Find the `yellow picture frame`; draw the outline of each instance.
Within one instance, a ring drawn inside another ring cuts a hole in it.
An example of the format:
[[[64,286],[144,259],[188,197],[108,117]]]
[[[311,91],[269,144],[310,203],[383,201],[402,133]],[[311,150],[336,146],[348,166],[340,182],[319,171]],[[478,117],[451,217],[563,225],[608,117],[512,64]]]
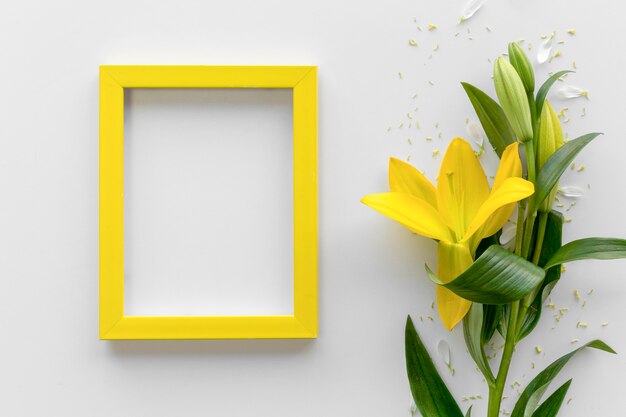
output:
[[[100,281],[99,336],[104,340],[147,339],[232,339],[255,338],[316,338],[318,333],[317,302],[317,236],[318,232],[317,159],[317,68],[313,66],[132,66],[102,65],[100,69],[100,210],[99,222],[100,250]],[[293,90],[293,162],[294,196],[294,282],[293,315],[285,316],[125,316],[124,311],[124,88],[288,88]]]

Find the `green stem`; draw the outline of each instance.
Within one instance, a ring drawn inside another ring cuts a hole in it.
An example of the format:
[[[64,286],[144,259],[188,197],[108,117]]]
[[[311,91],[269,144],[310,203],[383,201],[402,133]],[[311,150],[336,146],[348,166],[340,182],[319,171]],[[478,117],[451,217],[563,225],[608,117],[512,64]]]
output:
[[[532,262],[538,266],[541,253],[543,247],[543,243],[545,236],[546,229],[548,217],[548,213],[541,211],[540,213],[539,211],[538,228],[537,235],[535,243],[535,247]]]
[[[528,260],[528,258],[536,214],[535,204],[532,195],[528,204],[529,213],[528,211],[523,238],[522,251],[521,256]],[[536,179],[535,153],[533,141],[524,142],[526,153],[526,158],[528,174],[528,180],[534,184]]]
[[[522,246],[523,232],[524,222],[526,207],[526,200],[518,202],[518,207],[516,229],[515,254],[519,256],[520,254],[521,256]]]
[[[542,249],[545,235],[548,217],[548,213],[539,211],[538,228],[533,255],[532,262],[538,266]],[[521,306],[516,329],[518,334],[521,330],[525,316],[530,306],[537,295],[540,288],[539,286],[528,294],[523,300]]]
[[[518,301],[511,304],[511,310],[507,327],[507,332],[505,345],[496,380],[495,386],[489,388],[489,395],[488,412],[487,417],[498,417],[500,412],[500,408],[504,389],[510,366],[513,353],[515,349],[516,333],[516,327],[519,305],[519,301]]]

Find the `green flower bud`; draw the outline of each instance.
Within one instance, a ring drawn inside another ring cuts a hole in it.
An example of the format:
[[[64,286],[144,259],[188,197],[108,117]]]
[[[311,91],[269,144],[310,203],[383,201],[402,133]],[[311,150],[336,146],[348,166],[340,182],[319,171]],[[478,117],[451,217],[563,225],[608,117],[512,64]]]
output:
[[[535,82],[534,73],[531,62],[519,44],[513,42],[509,44],[508,50],[510,63],[515,69],[522,81],[525,89],[527,93],[533,93],[535,86]]]
[[[502,108],[518,138],[523,142],[531,140],[533,135],[530,110],[526,93],[523,83],[515,69],[505,58],[499,58],[495,61],[494,72],[494,82],[497,95]]]
[[[562,128],[560,121],[554,109],[546,99],[543,106],[540,118],[540,126],[538,140],[536,144],[536,166],[538,171],[542,168],[547,161],[564,143]],[[549,212],[553,204],[558,186],[558,183],[540,206],[539,210],[545,212]]]

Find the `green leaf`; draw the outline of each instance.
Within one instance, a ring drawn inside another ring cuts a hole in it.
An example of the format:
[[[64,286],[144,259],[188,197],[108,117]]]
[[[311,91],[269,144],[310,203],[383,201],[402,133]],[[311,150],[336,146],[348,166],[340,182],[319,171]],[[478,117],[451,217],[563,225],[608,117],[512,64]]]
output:
[[[528,385],[521,395],[517,402],[510,417],[530,417],[536,409],[543,395],[555,377],[574,355],[586,347],[598,349],[603,351],[615,354],[616,352],[603,342],[599,340],[594,340],[567,354],[556,360],[536,376]]]
[[[536,293],[524,319],[518,340],[522,339],[532,332],[538,323],[541,315],[543,304],[549,295],[552,289],[560,278],[562,269],[558,266],[546,269],[546,275],[541,287],[538,288]],[[546,231],[539,260],[539,266],[544,266],[551,257],[561,248],[562,242],[562,231],[564,218],[560,212],[553,210],[547,215]]]
[[[501,156],[505,148],[510,144],[516,142],[516,136],[503,110],[498,103],[478,88],[468,83],[462,83],[462,85],[479,119],[487,137],[498,156]]]
[[[483,304],[483,324],[481,336],[481,341],[483,345],[486,345],[492,338],[497,328],[499,323],[503,317],[503,307],[499,305],[491,305]]]
[[[426,272],[432,281],[449,289],[464,299],[483,304],[503,305],[521,299],[541,283],[546,273],[537,266],[497,245],[492,245],[458,277],[447,283],[440,281],[427,265]]]
[[[466,345],[471,356],[474,360],[476,364],[490,386],[495,385],[495,378],[487,360],[483,347],[482,338],[482,330],[484,321],[483,316],[483,306],[478,303],[473,303],[470,309],[463,319],[463,331]]]
[[[566,395],[572,380],[572,378],[560,387],[547,399],[542,403],[532,415],[532,417],[556,417],[558,413]]]
[[[585,146],[601,133],[590,133],[568,142],[558,149],[546,162],[538,174],[535,186],[535,194],[531,197],[532,203],[529,212],[533,212],[546,198],[557,183],[563,173],[570,165],[573,160]]]
[[[626,258],[626,240],[614,238],[599,238],[586,238],[570,242],[559,249],[544,266],[544,270],[564,263],[578,260],[589,259],[597,259],[604,260]]]
[[[417,333],[410,317],[408,315],[405,330],[405,346],[407,370],[412,395],[418,409],[423,417],[463,417],[463,413],[454,399],[438,373],[432,360]]]
[[[563,70],[565,71],[560,71],[554,74],[545,81],[538,91],[536,99],[536,104],[537,112],[536,114],[540,115],[542,111],[543,105],[549,91],[553,84],[564,75],[574,71],[567,70]]]

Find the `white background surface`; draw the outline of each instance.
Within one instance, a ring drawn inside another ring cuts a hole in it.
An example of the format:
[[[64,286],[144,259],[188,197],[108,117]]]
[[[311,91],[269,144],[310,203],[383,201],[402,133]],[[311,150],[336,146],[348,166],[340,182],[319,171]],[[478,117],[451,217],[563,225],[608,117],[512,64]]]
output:
[[[126,90],[125,117],[125,315],[293,315],[293,166],[292,90],[288,89],[190,89],[132,89]]]
[[[606,132],[576,161],[587,169],[569,173],[565,182],[591,188],[568,215],[574,220],[566,227],[566,240],[591,235],[626,235],[624,184],[624,102],[623,7],[618,1],[492,1],[462,28],[456,25],[464,1],[236,1],[224,2],[172,1],[46,2],[41,0],[5,3],[0,18],[0,48],[2,52],[0,110],[0,283],[0,330],[0,416],[102,416],[408,416],[409,396],[403,360],[403,330],[406,313],[425,318],[417,327],[431,352],[442,337],[451,343],[456,376],[445,375],[456,397],[482,394],[475,411],[484,409],[486,390],[462,346],[460,329],[449,335],[437,321],[427,321],[434,290],[422,273],[424,260],[434,265],[434,246],[358,203],[363,194],[385,190],[387,156],[407,157],[433,179],[440,159],[430,155],[455,135],[465,135],[465,119],[475,117],[458,83],[467,80],[491,92],[489,59],[503,52],[508,41],[523,38],[537,46],[540,36],[556,30],[563,56],[541,67],[539,73],[570,67],[575,59],[580,70],[566,82],[590,89],[591,101],[554,102],[557,108],[570,107],[569,137],[592,130]],[[320,72],[320,338],[312,341],[100,342],[97,337],[98,253],[98,65],[103,64],[318,64]],[[553,303],[571,309],[557,326],[548,312],[533,337],[519,345],[511,380],[526,385],[536,370],[570,349],[570,340],[601,337],[620,352],[626,352],[624,261],[572,263],[556,290]],[[575,378],[562,416],[621,416],[625,364],[623,357],[591,351],[580,354],[562,374]],[[396,129],[417,106],[421,130]],[[417,32],[413,16],[420,25],[438,24],[436,32]],[[571,293],[578,288],[587,302],[584,309]],[[507,389],[509,411],[516,390]],[[575,327],[579,319],[590,324],[587,330]],[[564,33],[570,27],[578,30],[574,38]],[[407,45],[413,37],[420,48]],[[546,355],[533,352],[538,345]]]

